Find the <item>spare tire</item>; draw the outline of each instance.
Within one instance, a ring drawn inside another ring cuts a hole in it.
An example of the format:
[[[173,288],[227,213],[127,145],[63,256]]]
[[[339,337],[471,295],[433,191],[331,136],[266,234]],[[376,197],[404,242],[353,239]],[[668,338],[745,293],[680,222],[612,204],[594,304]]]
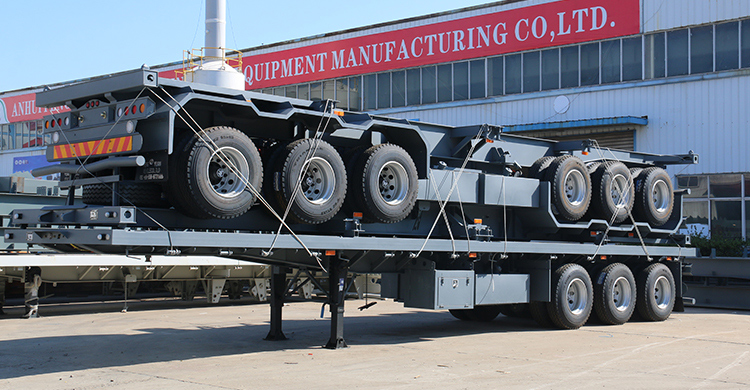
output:
[[[345,166],[338,152],[328,143],[322,140],[310,139],[300,139],[289,144],[278,157],[276,169],[274,177],[278,176],[278,188],[274,184],[274,189],[281,208],[285,209],[291,204],[291,215],[294,220],[301,223],[318,224],[328,221],[340,210],[345,198],[347,187],[347,178]],[[299,181],[300,186],[299,190],[294,191]]]
[[[592,175],[592,205],[595,215],[605,219],[607,222],[620,223],[625,221],[632,210],[635,196],[635,192],[633,183],[629,169],[622,162],[606,162],[598,166]]]
[[[570,155],[565,155],[556,158],[547,169],[546,176],[546,181],[551,182],[551,200],[554,213],[561,218],[568,221],[576,221],[584,216],[589,207],[591,199],[591,179],[583,162],[580,158]]]
[[[407,217],[415,205],[418,193],[418,179],[416,166],[408,153],[402,147],[392,144],[380,144],[365,150],[360,157],[354,167],[351,183],[352,198],[355,204],[363,213],[366,220],[384,223],[396,223]]]
[[[260,190],[263,176],[261,159],[257,148],[247,135],[234,128],[223,126],[207,128],[199,135],[191,134],[178,144],[170,160],[169,169],[170,177],[169,198],[174,207],[184,214],[195,218],[208,219],[212,218],[227,219],[242,215],[254,204],[255,197],[247,187],[247,182],[256,190]]]
[[[656,227],[664,225],[670,218],[674,205],[674,200],[673,189],[670,177],[664,169],[657,167],[650,167],[643,170],[636,180],[635,201],[633,212],[637,220],[646,221],[652,226]]]

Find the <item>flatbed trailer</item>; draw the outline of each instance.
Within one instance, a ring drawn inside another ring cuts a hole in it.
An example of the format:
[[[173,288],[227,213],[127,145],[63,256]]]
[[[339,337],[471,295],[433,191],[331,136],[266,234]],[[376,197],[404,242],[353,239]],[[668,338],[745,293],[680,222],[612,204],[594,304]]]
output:
[[[59,164],[37,169],[34,174],[63,173],[62,188],[83,187],[84,206],[54,206],[14,211],[4,234],[6,242],[36,244],[57,250],[130,255],[211,255],[272,265],[270,339],[282,339],[281,310],[291,285],[285,278],[285,268],[322,269],[328,273],[328,301],[332,315],[329,348],[343,347],[343,294],[347,285],[347,272],[382,274],[381,295],[403,301],[406,306],[448,310],[459,319],[484,320],[525,307],[539,323],[572,329],[582,326],[594,311],[604,323],[623,324],[636,309],[647,319],[663,320],[682,305],[681,259],[695,254],[688,237],[678,233],[682,220],[682,192],[674,190],[663,166],[670,164],[696,164],[697,154],[660,155],[599,148],[592,140],[560,142],[503,134],[501,126],[444,126],[339,110],[333,101],[306,101],[164,79],[147,68],[37,94],[38,107],[67,105],[72,111],[45,117],[45,128],[54,142],[47,149],[48,160]]]

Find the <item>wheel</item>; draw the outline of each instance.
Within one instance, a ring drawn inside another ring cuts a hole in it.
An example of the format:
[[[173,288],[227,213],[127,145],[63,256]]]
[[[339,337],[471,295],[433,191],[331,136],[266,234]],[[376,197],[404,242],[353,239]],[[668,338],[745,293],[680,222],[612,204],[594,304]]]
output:
[[[450,309],[449,312],[452,315],[456,318],[463,321],[469,321],[470,319],[468,314],[471,309]]]
[[[263,176],[261,159],[258,150],[250,139],[243,133],[231,127],[220,126],[208,128],[202,132],[202,138],[194,134],[188,135],[175,149],[169,164],[170,184],[168,195],[172,205],[186,215],[203,219],[217,218],[222,219],[234,218],[245,213],[255,203],[255,197],[248,187],[248,182],[255,190],[260,190]]]
[[[570,263],[562,266],[556,270],[553,279],[553,294],[552,301],[548,306],[549,315],[553,323],[561,328],[568,329],[576,329],[582,326],[588,319],[592,310],[593,292],[591,280],[586,270],[578,264]]]
[[[639,273],[637,280],[637,302],[636,306],[640,315],[645,319],[652,321],[665,321],[670,315],[674,306],[676,293],[675,288],[675,282],[672,273],[664,264],[658,263],[654,263]]]
[[[133,205],[139,207],[153,207],[162,208],[169,207],[168,202],[164,199],[162,185],[155,183],[145,183],[130,181],[120,181],[118,192],[120,199],[121,205]],[[112,205],[112,187],[115,183],[98,183],[96,184],[86,185],[82,186],[82,200],[84,204],[99,205]]]
[[[366,220],[384,223],[396,223],[407,217],[415,205],[418,192],[418,180],[416,166],[407,152],[401,147],[391,144],[379,144],[364,151],[355,165],[351,189],[354,203],[363,213]]]
[[[625,221],[632,210],[635,196],[635,192],[632,178],[629,170],[622,162],[608,162],[599,165],[591,177],[592,185],[592,206],[596,215],[603,218],[609,222],[618,223]]]
[[[530,316],[529,308],[529,304],[524,304],[518,303],[520,304],[506,304],[500,305],[500,313],[507,317],[516,318],[525,318]]]
[[[542,180],[545,178],[546,169],[548,168],[550,164],[554,161],[555,157],[553,156],[546,156],[538,159],[533,163],[529,169],[529,178],[536,178]]]
[[[643,170],[636,180],[635,201],[633,211],[636,218],[642,221],[646,221],[652,226],[656,227],[664,225],[670,218],[674,206],[673,189],[672,184],[669,176],[664,169],[656,167],[651,167]]]
[[[533,301],[529,303],[529,311],[532,318],[541,326],[547,328],[552,327],[553,324],[549,314],[548,307],[549,303]]]
[[[264,198],[273,209],[278,213],[283,211],[276,195],[276,191],[280,189],[279,176],[277,168],[279,158],[285,150],[287,145],[286,143],[277,143],[262,150],[261,154],[264,170],[264,176],[265,180],[263,182],[262,191]]]
[[[598,275],[597,281],[594,287],[594,306],[596,314],[601,321],[606,324],[618,325],[627,322],[633,314],[636,304],[636,285],[634,277],[630,269],[622,263],[613,263],[604,268]]]
[[[500,305],[488,305],[486,306],[476,306],[468,311],[467,312],[468,318],[473,321],[482,322],[488,322],[494,320],[500,313]]]
[[[583,217],[588,209],[591,198],[591,180],[586,168],[582,161],[577,157],[569,155],[565,155],[555,159],[547,169],[546,175],[547,181],[551,182],[551,200],[555,214],[567,221],[576,221]]]
[[[344,201],[347,187],[347,177],[344,164],[338,153],[331,145],[324,141],[312,139],[300,139],[289,144],[278,158],[277,163],[278,173],[273,174],[275,179],[278,174],[278,188],[273,188],[282,209],[286,209],[291,204],[291,215],[294,220],[301,223],[318,224],[330,220],[340,209]],[[300,186],[295,190],[298,182]]]

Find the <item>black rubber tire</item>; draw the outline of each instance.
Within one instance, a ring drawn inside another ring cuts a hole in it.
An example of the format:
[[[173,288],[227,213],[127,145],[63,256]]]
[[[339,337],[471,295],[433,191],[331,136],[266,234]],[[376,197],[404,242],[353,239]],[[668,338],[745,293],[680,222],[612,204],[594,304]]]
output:
[[[262,193],[264,198],[273,209],[278,213],[284,213],[276,195],[276,191],[280,191],[281,186],[280,181],[280,172],[277,168],[279,165],[279,158],[285,151],[287,143],[277,143],[261,151],[261,156],[264,169],[264,179],[262,189]]]
[[[473,321],[480,322],[488,322],[494,320],[500,313],[500,305],[487,305],[485,306],[476,306],[472,309],[467,312],[468,318]]]
[[[546,302],[533,301],[529,303],[529,311],[531,318],[535,321],[542,327],[547,328],[551,328],[553,325],[552,321],[549,315],[548,304],[550,303]]]
[[[460,320],[465,321],[470,321],[470,319],[468,313],[472,310],[470,309],[450,309],[449,312],[452,316]]]
[[[526,318],[530,317],[530,311],[529,304],[521,303],[516,304],[506,304],[500,305],[500,313],[507,317],[516,318]]]
[[[383,223],[393,223],[401,221],[408,216],[415,205],[418,193],[418,179],[416,166],[407,152],[399,146],[392,144],[380,144],[369,148],[363,152],[355,164],[353,171],[350,189],[355,208],[363,212],[365,220]]]
[[[629,170],[631,174],[631,176],[634,182],[635,182],[638,177],[643,170],[643,168],[633,167],[635,168],[630,168]]]
[[[598,169],[601,164],[600,162],[590,162],[585,164],[589,175],[591,175]]]
[[[146,183],[130,181],[122,181],[118,183],[119,185],[118,193],[120,196],[120,204],[124,206],[129,206],[161,208],[166,208],[170,205],[163,195],[163,189],[161,185],[156,183]],[[112,187],[115,183],[99,183],[82,186],[82,200],[84,204],[97,205],[112,205]]]
[[[326,141],[311,139],[301,139],[288,144],[278,159],[276,168],[278,173],[274,173],[274,178],[278,177],[279,188],[274,187],[274,191],[283,212],[291,202],[290,217],[298,223],[319,224],[330,220],[341,208],[345,199],[347,188],[347,176],[344,164],[338,152]],[[297,191],[296,198],[292,199],[301,171],[311,150],[316,151],[310,155],[310,159],[315,161],[315,165],[308,165],[306,173],[301,183],[302,187]],[[310,200],[308,196],[315,198],[318,194],[323,198]],[[320,195],[320,188],[327,192]],[[323,179],[332,181],[326,184]],[[315,186],[322,183],[321,187]],[[328,173],[323,171],[329,169]]]
[[[553,156],[546,156],[538,159],[533,163],[529,169],[528,177],[543,180],[545,179],[546,170],[553,161],[554,161],[555,157]]]
[[[635,186],[635,203],[633,209],[633,213],[636,220],[648,222],[651,226],[656,227],[662,226],[670,219],[674,206],[673,186],[670,177],[664,169],[657,167],[650,167],[643,170],[636,179]]]
[[[599,165],[591,176],[592,186],[592,198],[591,205],[595,216],[602,218],[609,222],[620,223],[627,219],[633,207],[635,196],[635,191],[633,181],[631,177],[630,170],[622,162],[608,162]],[[617,194],[625,197],[624,201],[617,200],[612,194]]]
[[[640,316],[644,319],[652,321],[664,321],[670,316],[674,307],[676,295],[674,278],[670,270],[666,265],[659,263],[655,263],[650,265],[639,273],[637,280],[637,302],[636,307]]]
[[[256,199],[238,176],[228,167],[222,167],[224,158],[230,159],[250,184],[259,191],[261,187],[263,176],[261,157],[254,143],[248,136],[236,129],[224,126],[206,128],[202,134],[204,139],[208,137],[213,143],[208,143],[195,134],[190,134],[179,143],[171,156],[169,166],[170,184],[168,188],[168,197],[173,206],[184,214],[195,218],[206,219],[228,219],[237,217],[248,211]],[[215,148],[222,150],[222,154],[215,153]],[[236,192],[226,196],[227,191]]]
[[[585,324],[589,317],[593,308],[593,287],[589,274],[581,265],[570,263],[562,266],[556,270],[553,276],[553,283],[552,288],[553,293],[552,300],[548,306],[549,315],[553,323],[560,328],[567,329],[576,329]],[[578,306],[571,309],[571,304]],[[577,291],[570,291],[573,287]]]
[[[609,265],[599,272],[594,288],[594,306],[595,312],[600,321],[605,324],[618,325],[623,324],[631,318],[636,306],[637,289],[634,276],[629,268],[625,265],[621,263],[614,263]]]
[[[556,157],[547,169],[546,176],[546,181],[551,182],[551,200],[553,207],[553,212],[562,219],[568,221],[576,221],[582,218],[586,213],[589,207],[591,200],[591,179],[583,162],[577,157],[570,155]],[[571,194],[566,191],[571,189],[577,193]],[[571,201],[571,196],[576,198]]]

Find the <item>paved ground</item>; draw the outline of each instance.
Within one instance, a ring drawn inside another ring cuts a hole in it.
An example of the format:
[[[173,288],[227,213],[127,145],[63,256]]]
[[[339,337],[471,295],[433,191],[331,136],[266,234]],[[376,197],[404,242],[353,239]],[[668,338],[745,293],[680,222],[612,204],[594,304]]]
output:
[[[121,304],[95,305],[63,305],[57,308],[43,308],[46,317],[34,320],[10,318],[21,314],[18,307],[0,319],[0,389],[147,389],[195,389],[438,388],[442,389],[511,388],[534,389],[585,388],[733,389],[750,387],[750,313],[688,308],[686,313],[676,313],[664,323],[632,322],[622,326],[588,325],[577,331],[540,329],[530,320],[500,317],[491,323],[469,323],[456,320],[447,313],[405,309],[400,304],[382,301],[363,313],[355,309],[364,301],[347,301],[346,339],[350,348],[336,351],[321,349],[329,334],[328,319],[320,319],[321,303],[312,302],[293,303],[285,308],[284,330],[290,340],[279,342],[262,341],[268,330],[268,305],[187,306],[179,302],[132,303],[129,313],[120,313]]]

